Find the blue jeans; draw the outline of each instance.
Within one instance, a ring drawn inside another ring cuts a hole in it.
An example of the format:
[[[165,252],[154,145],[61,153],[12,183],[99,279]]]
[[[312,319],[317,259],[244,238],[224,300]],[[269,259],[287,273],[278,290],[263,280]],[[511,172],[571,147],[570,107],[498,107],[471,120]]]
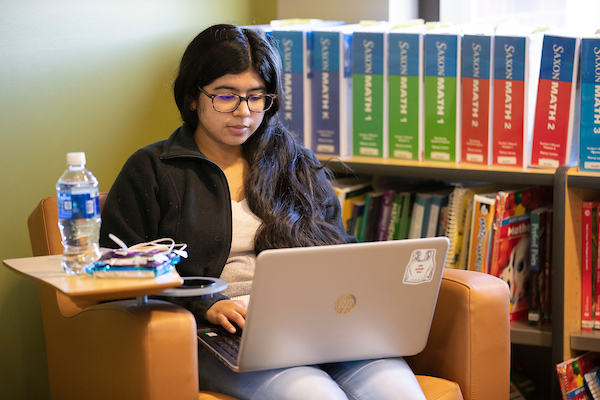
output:
[[[426,399],[411,369],[402,358],[394,358],[325,364],[317,366],[305,366],[272,370],[241,373],[235,373],[228,368],[201,344],[199,344],[199,373],[200,389],[229,395],[241,400],[251,399],[260,400],[368,400]]]

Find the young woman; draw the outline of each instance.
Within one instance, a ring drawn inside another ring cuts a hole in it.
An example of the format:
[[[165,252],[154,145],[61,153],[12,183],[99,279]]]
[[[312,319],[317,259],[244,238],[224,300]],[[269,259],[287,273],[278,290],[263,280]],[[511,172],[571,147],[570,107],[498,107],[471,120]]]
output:
[[[216,25],[205,30],[192,41],[184,53],[174,85],[175,99],[184,123],[169,138],[138,150],[125,164],[109,193],[102,214],[101,245],[115,247],[107,235],[112,232],[128,245],[166,237],[188,244],[189,257],[178,264],[177,269],[182,276],[220,277],[228,282],[227,290],[207,301],[192,297],[178,302],[193,313],[199,323],[219,324],[231,332],[244,327],[247,304],[244,300],[250,292],[256,254],[265,249],[274,248],[348,243],[357,240],[345,234],[337,198],[328,180],[329,174],[310,151],[297,144],[291,134],[281,124],[278,113],[282,99],[280,59],[269,43],[254,31],[229,25]],[[401,358],[340,363],[236,374],[202,347],[199,352],[200,389],[225,393],[240,399],[375,399],[424,398],[414,374]]]

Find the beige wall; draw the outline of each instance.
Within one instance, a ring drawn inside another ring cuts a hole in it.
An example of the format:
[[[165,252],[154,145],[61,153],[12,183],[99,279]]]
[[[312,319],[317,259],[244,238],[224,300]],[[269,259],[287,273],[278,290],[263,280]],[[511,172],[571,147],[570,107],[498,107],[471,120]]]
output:
[[[290,18],[315,18],[327,20],[342,20],[349,24],[357,23],[362,20],[383,20],[395,23],[403,22],[407,20],[417,18],[419,5],[419,0],[329,0],[325,1],[319,0],[277,0],[277,18],[281,19]]]
[[[265,23],[276,17],[276,0],[158,0],[150,2],[141,0],[99,0],[94,1],[22,0],[11,2],[3,0],[0,14],[0,259],[31,256],[26,218],[41,198],[54,194],[54,185],[65,168],[65,156],[68,151],[86,151],[89,167],[99,179],[101,191],[107,191],[127,157],[137,148],[168,136],[179,124],[179,115],[172,99],[170,85],[176,70],[178,59],[188,42],[205,27],[218,22],[242,24]],[[0,399],[49,399],[43,330],[35,284],[0,266]]]

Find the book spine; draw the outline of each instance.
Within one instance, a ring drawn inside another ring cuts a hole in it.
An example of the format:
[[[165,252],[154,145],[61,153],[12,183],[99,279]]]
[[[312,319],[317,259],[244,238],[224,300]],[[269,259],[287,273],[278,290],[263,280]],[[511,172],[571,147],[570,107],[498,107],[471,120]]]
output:
[[[524,167],[526,162],[524,154],[527,132],[526,115],[527,93],[526,71],[528,66],[528,37],[518,37],[496,36],[494,44],[493,101],[492,132],[492,165],[499,166],[513,166]]]
[[[448,220],[448,215],[450,207],[449,207],[448,203],[445,203],[440,209],[440,214],[438,228],[436,235],[437,236],[444,236],[447,228]]]
[[[395,240],[399,239],[400,227],[400,221],[402,205],[402,193],[398,192],[393,195],[392,205],[390,211],[390,218],[388,226],[387,240]]]
[[[531,238],[530,259],[530,271],[538,273],[540,270],[540,262],[541,264],[540,255],[540,236],[543,228],[546,228],[541,226],[542,220],[542,214],[538,212],[532,212],[530,217],[531,219],[531,230],[530,234]]]
[[[450,241],[447,260],[447,267],[452,268],[456,268],[460,254],[460,248],[459,243],[461,238],[464,220],[463,221],[461,210],[461,205],[463,201],[464,194],[466,190],[462,187],[459,186],[454,188],[453,192],[449,195],[448,208],[446,219],[446,228],[443,234],[448,237]]]
[[[432,200],[431,196],[426,196],[424,197],[424,201],[423,216],[421,226],[421,230],[418,237],[422,238],[426,237],[429,224],[430,213],[431,207],[431,200]]]
[[[345,32],[340,35],[340,39],[338,51],[340,55],[340,80],[339,103],[340,132],[341,140],[341,155],[352,155],[352,140],[353,122],[352,118],[353,114],[352,93],[352,74],[351,51],[353,40],[353,33]]]
[[[461,162],[489,165],[490,110],[491,104],[490,98],[491,90],[491,75],[492,37],[481,35],[465,35],[463,41],[461,87],[462,98],[461,139]]]
[[[349,220],[353,218],[354,204],[358,201],[363,201],[366,196],[366,191],[361,194],[356,194],[348,193],[342,207],[342,218],[345,224]]]
[[[390,33],[388,39],[388,118],[389,132],[388,136],[389,150],[388,157],[396,159],[420,160],[421,148],[420,144],[423,131],[422,85],[423,35],[414,33]]]
[[[580,114],[580,151],[579,170],[600,172],[600,38],[583,38],[581,45],[581,91]]]
[[[307,73],[305,69],[305,60],[307,59],[306,36],[306,32],[300,31],[280,31],[274,30],[271,35],[277,45],[278,50],[282,61],[283,77],[283,86],[285,95],[282,100],[283,116],[283,122],[287,127],[305,147],[311,148],[308,142],[310,136],[308,128],[305,124],[305,86],[310,89],[310,86],[305,84]],[[307,109],[306,114],[310,115]]]
[[[530,235],[531,239],[530,248],[530,282],[529,305],[528,320],[530,325],[539,325],[541,322],[540,307],[540,285],[539,283],[540,271],[543,271],[543,260],[544,252],[543,252],[545,229],[545,212],[533,210],[530,217],[531,223],[531,228]]]
[[[489,273],[495,276],[499,276],[500,270],[506,263],[508,256],[505,251],[501,251],[500,246],[500,235],[503,218],[503,211],[509,195],[506,191],[499,191],[496,196],[496,207],[495,214],[492,225],[493,236],[492,251],[492,258]]]
[[[493,218],[495,207],[495,199],[490,198],[485,196],[475,195],[473,201],[473,216],[471,222],[470,248],[469,252],[467,269],[479,272],[489,273],[488,263],[489,255],[489,248],[491,233],[491,225]]]
[[[464,216],[464,222],[462,230],[462,237],[460,241],[460,249],[458,253],[458,257],[457,268],[459,269],[466,270],[468,267],[469,249],[471,242],[471,233],[473,214],[474,200],[474,196],[470,196],[466,199],[466,206]]]
[[[365,198],[363,212],[362,216],[359,221],[359,225],[357,227],[357,233],[356,237],[360,243],[365,241],[366,234],[367,230],[368,221],[368,217],[373,207],[372,202],[372,192],[367,193]]]
[[[394,194],[393,190],[384,190],[382,197],[382,203],[380,217],[378,223],[378,230],[376,240],[379,241],[383,241],[387,240],[388,227],[389,227]]]
[[[378,195],[372,197],[369,204],[369,213],[368,211],[366,230],[364,238],[364,242],[372,242],[377,240],[379,224],[381,220],[382,202],[382,197],[381,193],[376,194]]]
[[[437,234],[439,226],[439,220],[440,212],[442,205],[443,201],[443,197],[435,195],[430,199],[430,208],[427,227],[424,237],[435,237]]]
[[[580,39],[545,35],[543,44],[533,135],[530,165],[540,167],[555,168],[570,161],[573,131],[574,106]]]
[[[592,213],[593,203],[585,201],[582,204],[582,273],[582,293],[581,308],[582,312],[581,317],[581,329],[587,331],[591,330],[593,326],[592,313]]]
[[[546,217],[546,236],[544,264],[543,289],[539,295],[543,296],[543,301],[540,299],[540,305],[542,317],[542,324],[550,324],[552,317],[552,263],[553,217],[553,209],[548,209]]]
[[[425,209],[425,204],[424,199],[417,194],[413,206],[413,210],[411,218],[410,227],[408,238],[410,239],[419,238],[421,237],[421,231]]]
[[[312,92],[312,149],[315,153],[331,155],[343,155],[342,147],[343,135],[340,124],[340,85],[343,78],[340,73],[340,32],[326,32],[314,31],[312,37],[311,73],[314,75],[311,81]]]
[[[457,144],[460,133],[458,129],[459,113],[459,103],[458,99],[460,79],[460,36],[449,34],[426,34],[425,39],[425,69],[424,86],[425,106],[424,160],[456,162],[460,158],[456,156],[459,149]]]
[[[348,223],[347,229],[347,233],[352,235],[358,238],[361,226],[364,213],[365,204],[365,200],[355,202],[353,209],[353,212],[350,223]]]
[[[409,236],[410,228],[412,220],[413,215],[414,197],[413,193],[408,192],[404,194],[403,198],[403,202],[401,212],[400,230],[399,235],[399,239],[407,239]]]
[[[352,76],[353,82],[352,86],[353,110],[353,152],[355,156],[384,157],[384,66],[385,34],[380,32],[354,32],[352,54],[353,63]]]
[[[593,249],[595,253],[593,257],[594,281],[593,293],[594,295],[594,329],[600,330],[600,260],[598,259],[600,255],[600,203],[596,203],[594,210],[595,212],[593,216]]]

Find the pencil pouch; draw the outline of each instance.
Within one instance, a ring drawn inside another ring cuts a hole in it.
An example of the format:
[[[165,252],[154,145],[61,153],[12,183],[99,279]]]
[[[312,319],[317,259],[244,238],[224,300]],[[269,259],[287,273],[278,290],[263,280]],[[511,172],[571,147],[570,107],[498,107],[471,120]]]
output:
[[[110,237],[122,247],[119,249],[102,249],[103,253],[101,257],[98,261],[87,268],[87,272],[91,274],[96,278],[153,278],[174,270],[175,265],[181,260],[181,257],[187,258],[186,244],[175,244],[173,240],[168,238],[138,244],[132,247],[128,247],[116,237]]]

